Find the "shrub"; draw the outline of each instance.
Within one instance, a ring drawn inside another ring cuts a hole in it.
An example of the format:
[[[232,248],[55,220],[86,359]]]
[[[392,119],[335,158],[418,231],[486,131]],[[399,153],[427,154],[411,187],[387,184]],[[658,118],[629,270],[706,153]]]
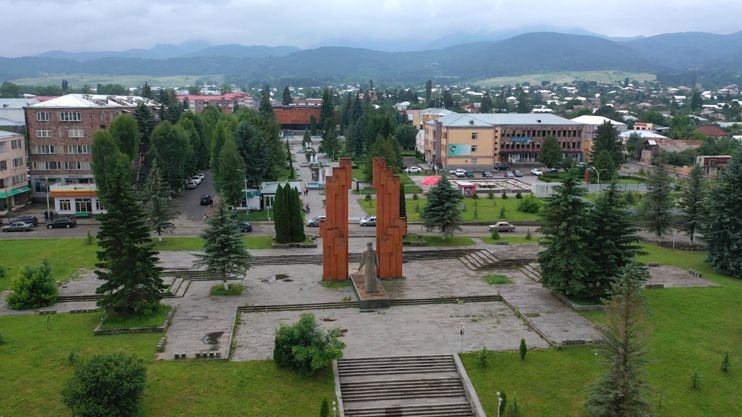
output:
[[[5,267],[1,265],[0,266],[0,278],[3,278],[7,276],[7,271]]]
[[[532,240],[533,237],[531,233],[530,229],[527,229],[527,234],[525,235],[525,239],[528,240]]]
[[[320,413],[319,412],[320,417],[329,417],[330,415],[329,404],[327,399],[325,397],[322,402],[321,404]]]
[[[515,198],[518,199],[522,199],[523,197],[520,191],[518,193],[517,191]]]
[[[494,199],[494,193],[493,191],[489,191],[488,194],[487,193],[489,199]]]
[[[210,296],[238,296],[242,294],[243,288],[242,284],[228,284],[228,288],[226,290],[222,284],[211,287],[210,292]]]
[[[419,198],[417,193],[414,193],[412,197],[413,200],[418,200]]]
[[[90,230],[88,230],[85,240],[85,244],[87,245],[91,245],[94,243],[95,239]]]
[[[365,201],[370,202],[372,200],[372,196],[370,194],[366,194],[364,198]]]
[[[470,197],[475,200],[479,199],[479,198],[478,194],[475,193]]]
[[[521,413],[521,408],[519,403],[517,397],[514,396],[511,404],[509,417],[520,417]]]
[[[482,347],[482,349],[481,350],[477,352],[476,357],[477,363],[480,368],[486,368],[489,366],[491,358],[491,351],[489,351],[486,347]]]
[[[0,333],[0,346],[4,345],[5,343],[5,341],[3,337],[2,333]]]
[[[692,388],[695,389],[700,389],[701,385],[701,379],[700,375],[696,369],[691,375],[690,379]]]
[[[49,306],[55,303],[58,297],[58,288],[55,281],[52,276],[52,267],[45,258],[38,267],[26,266],[20,270],[17,277],[12,280],[11,285],[13,292],[5,297],[11,309],[21,310],[31,309]]]
[[[340,332],[339,328],[335,328],[325,333],[320,330],[313,314],[309,313],[302,315],[299,321],[293,325],[287,325],[281,324],[276,333],[273,359],[278,366],[292,368],[304,375],[311,375],[330,364],[334,360],[342,358],[345,344],[339,340]]]
[[[120,417],[137,416],[140,412],[146,384],[147,370],[145,363],[135,355],[126,355],[121,353],[95,355],[91,359],[82,361],[80,366],[75,368],[73,377],[66,383],[62,391],[63,403],[72,410],[73,417],[90,417],[105,416]]]
[[[508,198],[507,194],[506,192],[502,192],[501,197],[504,200]]]
[[[505,219],[506,217],[506,208],[507,207],[503,206],[500,211],[499,216],[501,219]]]
[[[519,204],[517,208],[518,211],[529,213],[534,213],[532,214],[538,213],[541,207],[541,201],[536,197],[532,195],[528,195],[522,199]]]
[[[499,240],[500,238],[500,234],[498,229],[494,228],[495,229],[491,229],[491,238],[494,240]]]
[[[728,351],[726,351],[725,355],[722,362],[721,369],[722,371],[727,372],[728,372],[729,368],[730,368],[731,364],[730,356]],[[0,345],[2,344],[2,340],[0,336]]]
[[[519,351],[521,360],[524,360],[526,356],[527,352],[527,347],[526,342],[524,338],[522,338],[520,342]]]
[[[73,349],[70,349],[70,351],[67,357],[67,361],[68,365],[72,365],[73,366],[79,363],[80,361],[80,356],[75,353]]]
[[[499,407],[499,414],[500,416],[504,416],[507,405],[507,396],[504,391],[500,391],[500,397],[502,400]]]

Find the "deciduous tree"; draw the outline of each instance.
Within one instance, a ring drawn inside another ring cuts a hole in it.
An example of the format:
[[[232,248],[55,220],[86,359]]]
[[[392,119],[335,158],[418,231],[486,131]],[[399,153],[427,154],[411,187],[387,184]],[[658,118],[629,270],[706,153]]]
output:
[[[120,152],[129,156],[130,160],[134,161],[138,161],[139,148],[141,137],[136,119],[131,115],[123,114],[114,118],[110,126],[109,131]]]
[[[562,152],[561,145],[555,136],[548,136],[543,142],[539,151],[538,161],[549,167],[558,167],[561,165],[562,157]]]
[[[52,305],[57,301],[59,292],[56,282],[52,274],[53,270],[48,260],[44,259],[39,266],[33,266],[27,265],[19,270],[17,276],[11,280],[11,286],[12,292],[6,296],[6,301],[11,309],[18,310],[24,310],[45,307]]]
[[[219,190],[220,200],[231,206],[238,206],[242,197],[242,190],[244,186],[243,178],[245,170],[245,164],[238,150],[234,139],[229,137],[226,141],[219,154],[219,172],[216,178]]]

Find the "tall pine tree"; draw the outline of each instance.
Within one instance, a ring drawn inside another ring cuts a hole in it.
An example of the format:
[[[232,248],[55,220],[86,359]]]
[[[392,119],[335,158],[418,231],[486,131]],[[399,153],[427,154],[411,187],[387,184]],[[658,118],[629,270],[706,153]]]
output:
[[[740,154],[737,154],[721,173],[718,185],[709,195],[707,213],[703,230],[704,239],[709,261],[716,271],[738,278],[742,278],[742,163]]]
[[[460,225],[462,221],[460,202],[463,198],[462,194],[451,185],[447,178],[442,177],[434,187],[429,192],[427,203],[421,214],[421,219],[427,231],[431,231],[435,229],[439,230],[444,241],[447,236],[453,236],[455,231],[461,231]]]
[[[703,168],[697,165],[692,168],[689,178],[683,188],[683,193],[680,200],[681,209],[684,214],[684,218],[680,221],[681,228],[690,238],[691,245],[693,245],[695,235],[701,228],[703,224],[704,211],[704,207],[706,200],[706,195],[705,184],[703,178]]]
[[[672,205],[672,201],[670,197],[670,178],[663,164],[660,163],[648,177],[646,182],[647,190],[644,200],[644,218],[646,222],[646,229],[655,234],[660,242],[670,231],[672,227],[672,220],[670,210]]]
[[[580,187],[579,173],[574,168],[562,176],[562,185],[554,187],[554,194],[548,198],[546,206],[541,210],[542,216],[539,231],[544,234],[541,243],[546,249],[538,254],[538,260],[541,270],[541,284],[557,293],[564,293],[576,298],[590,298],[593,292],[587,287],[591,280],[590,275],[594,268],[590,244],[593,233],[593,226],[588,211],[588,203],[581,198],[587,191]]]
[[[139,152],[142,154],[146,154],[150,148],[151,135],[157,123],[152,112],[144,103],[140,103],[134,111],[133,116],[137,123],[137,128],[140,134]]]
[[[283,185],[279,185],[277,189],[273,205],[274,209],[275,219],[274,226],[276,234],[275,239],[277,243],[281,244],[292,243],[291,228],[291,188],[288,184],[284,187]]]
[[[304,232],[304,223],[301,214],[301,201],[298,190],[292,187],[291,188],[287,183],[286,188],[290,191],[289,206],[288,210],[290,215],[290,232],[292,241],[300,243],[306,241],[306,236]]]
[[[131,186],[130,173],[131,162],[126,155],[119,153],[110,163],[105,179],[107,192],[106,204],[107,212],[99,216],[101,223],[100,230],[97,236],[99,245],[102,250],[97,252],[97,257],[100,262],[95,265],[99,268],[95,272],[104,283],[96,289],[96,294],[102,294],[103,298],[97,303],[110,314],[122,317],[147,315],[158,309],[165,287],[160,276],[161,268],[156,266],[158,258],[150,237],[150,231],[146,223],[146,215]]]
[[[286,86],[283,91],[282,102],[283,105],[289,105],[293,103],[293,100],[288,86]]]
[[[179,213],[173,210],[174,200],[170,199],[171,193],[168,183],[163,180],[155,159],[150,169],[147,182],[145,189],[145,204],[148,214],[147,222],[152,231],[156,233],[161,243],[163,233],[171,233],[175,228],[173,221],[178,218]]]
[[[598,127],[596,131],[596,135],[593,141],[593,145],[590,156],[592,160],[595,160],[602,151],[607,151],[613,160],[616,170],[623,162],[623,145],[619,137],[619,131],[609,122],[605,122]]]

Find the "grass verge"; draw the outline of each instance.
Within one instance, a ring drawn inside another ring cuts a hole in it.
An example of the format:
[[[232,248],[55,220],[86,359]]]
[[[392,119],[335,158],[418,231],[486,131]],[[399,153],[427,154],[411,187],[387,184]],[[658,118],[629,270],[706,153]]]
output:
[[[220,285],[211,286],[210,293],[211,296],[238,296],[242,294],[243,288],[242,284],[228,284],[228,289],[224,289],[224,287],[221,283]]]
[[[507,276],[495,274],[491,274],[493,275],[488,275],[482,276],[482,279],[486,282],[491,285],[510,284],[513,282],[509,280]]]
[[[157,311],[149,315],[123,318],[114,317],[110,316],[104,320],[101,329],[114,329],[123,328],[146,327],[157,327],[162,326],[168,314],[172,308],[172,306],[162,304]]]
[[[464,198],[461,203],[466,207],[462,213],[464,222],[481,221],[495,222],[498,221],[536,221],[540,218],[538,214],[519,212],[517,208],[521,200],[513,197],[512,196],[504,200],[498,196],[492,199],[486,198],[480,198],[476,199],[468,198]],[[416,222],[420,221],[420,214],[427,203],[427,198],[420,197],[416,200],[412,198],[405,198],[407,217],[408,222]],[[367,213],[374,215],[376,214],[376,200],[370,202],[362,199],[357,201]],[[505,218],[500,217],[500,213],[503,207],[505,207]],[[475,214],[475,202],[476,204],[476,217]]]
[[[423,235],[422,238],[426,243],[427,241],[427,246],[466,246],[473,245],[476,243],[471,239],[464,236],[448,236],[444,241],[441,236],[435,235]]]
[[[199,237],[172,237],[168,238],[163,238],[163,242],[158,242],[157,239],[153,239],[153,243],[155,243],[155,248],[160,251],[199,251],[203,250],[204,240]],[[244,236],[243,239],[247,249],[268,249],[272,247],[273,240],[271,236]]]
[[[341,288],[350,287],[352,283],[348,280],[321,280],[321,285],[326,288]]]
[[[502,232],[499,239],[494,239],[490,236],[483,236],[478,238],[488,244],[495,244],[498,242],[507,242],[511,244],[538,244],[539,242],[537,237],[533,237],[527,240],[525,236],[507,236]]]

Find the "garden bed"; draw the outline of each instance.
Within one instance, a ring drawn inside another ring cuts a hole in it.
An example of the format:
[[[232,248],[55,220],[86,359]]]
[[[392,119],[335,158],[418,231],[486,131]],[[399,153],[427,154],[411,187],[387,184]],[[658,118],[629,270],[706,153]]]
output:
[[[159,310],[154,314],[144,317],[136,317],[118,321],[107,321],[108,316],[104,317],[95,329],[93,335],[108,335],[132,333],[149,333],[166,332],[172,320],[176,307],[165,305],[161,305]]]

